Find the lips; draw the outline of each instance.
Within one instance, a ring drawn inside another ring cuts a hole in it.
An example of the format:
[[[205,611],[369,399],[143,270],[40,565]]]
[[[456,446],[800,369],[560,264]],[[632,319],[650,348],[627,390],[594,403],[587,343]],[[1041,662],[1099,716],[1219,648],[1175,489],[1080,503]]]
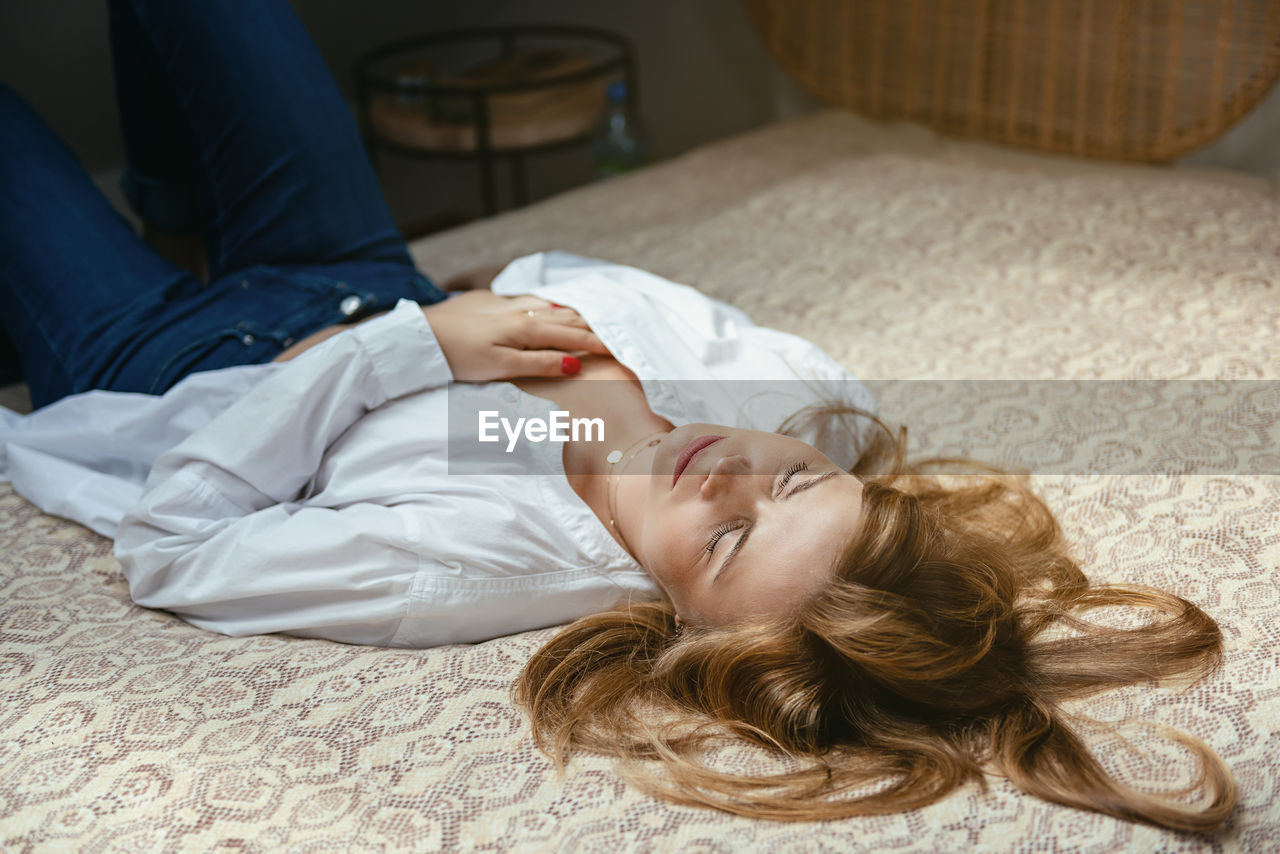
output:
[[[674,466],[673,481],[673,488],[682,473],[688,466],[699,452],[725,438],[724,436],[712,435],[703,435],[694,439],[686,445],[677,458]]]

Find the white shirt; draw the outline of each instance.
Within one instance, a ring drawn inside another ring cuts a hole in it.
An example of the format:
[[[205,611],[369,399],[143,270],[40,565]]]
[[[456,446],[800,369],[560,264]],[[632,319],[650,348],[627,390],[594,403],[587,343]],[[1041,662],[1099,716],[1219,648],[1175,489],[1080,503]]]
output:
[[[115,548],[136,603],[175,612],[196,625],[231,635],[279,632],[360,644],[418,647],[480,640],[570,621],[630,598],[654,598],[659,592],[645,571],[618,545],[564,477],[561,443],[523,441],[483,473],[449,474],[449,442],[476,441],[476,424],[448,413],[492,408],[506,417],[549,417],[555,405],[507,383],[453,384],[448,366],[420,306],[404,299],[390,312],[328,339],[292,361],[193,373],[162,396],[93,390],[66,398],[24,417],[0,408],[0,475],[37,506],[116,538]],[[741,311],[642,270],[555,252],[527,256],[508,265],[491,286],[499,294],[531,293],[577,310],[617,359],[638,377],[652,411],[677,426],[697,421],[773,431],[789,413],[820,400],[834,400],[874,411],[874,398],[836,362],[804,339],[754,325]],[[816,444],[839,465],[852,465],[865,432]],[[734,380],[777,380],[768,400],[744,400]]]

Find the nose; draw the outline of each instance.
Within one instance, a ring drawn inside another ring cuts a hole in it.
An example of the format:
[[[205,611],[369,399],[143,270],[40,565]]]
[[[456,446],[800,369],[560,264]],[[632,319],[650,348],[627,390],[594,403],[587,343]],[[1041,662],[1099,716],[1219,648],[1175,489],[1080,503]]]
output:
[[[734,453],[723,456],[714,463],[700,488],[701,496],[705,499],[711,499],[727,493],[733,489],[735,485],[746,486],[747,478],[742,476],[751,474],[751,466],[747,458],[741,454]]]

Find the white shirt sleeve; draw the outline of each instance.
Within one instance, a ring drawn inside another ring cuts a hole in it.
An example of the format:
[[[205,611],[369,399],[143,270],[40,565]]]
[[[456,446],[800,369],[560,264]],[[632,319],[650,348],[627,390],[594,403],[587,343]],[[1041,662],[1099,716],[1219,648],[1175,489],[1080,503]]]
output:
[[[360,504],[331,508],[306,504],[303,500],[330,444],[363,415],[397,397],[448,384],[452,374],[420,306],[403,299],[392,312],[328,339],[266,378],[207,425],[155,461],[139,502],[126,514],[117,531],[115,549],[137,604],[174,611],[198,626],[235,635],[284,631],[322,636],[354,643],[388,644],[406,610],[405,593],[421,552],[408,506]]]

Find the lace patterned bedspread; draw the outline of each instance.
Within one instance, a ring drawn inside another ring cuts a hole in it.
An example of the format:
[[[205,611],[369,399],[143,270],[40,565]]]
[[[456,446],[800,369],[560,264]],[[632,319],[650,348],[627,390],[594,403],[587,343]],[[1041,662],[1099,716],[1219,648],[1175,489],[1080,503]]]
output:
[[[1136,686],[1082,702],[1079,710],[1105,721],[1148,720],[1193,732],[1225,757],[1241,789],[1240,809],[1220,834],[1190,837],[1050,805],[993,778],[987,792],[968,787],[932,807],[897,815],[812,824],[773,823],[666,805],[629,790],[601,757],[580,757],[560,779],[537,751],[507,691],[523,660],[548,633],[536,632],[471,647],[392,652],[275,636],[231,640],[132,605],[108,541],[38,510],[0,484],[0,850],[21,851],[742,851],[1263,851],[1280,849],[1280,465],[1276,457],[1280,402],[1273,382],[1251,387],[1246,418],[1228,425],[1210,418],[1189,432],[1186,419],[1213,408],[1214,386],[1165,383],[1159,393],[1116,382],[1107,386],[1115,436],[1143,436],[1142,449],[1163,473],[1116,474],[1113,461],[1133,459],[1104,440],[1063,468],[1033,475],[1094,578],[1168,587],[1197,602],[1223,625],[1228,653],[1223,673],[1191,688]],[[1096,427],[1097,417],[1046,416],[1047,379],[1272,381],[1280,378],[1280,184],[1221,172],[1097,164],[938,139],[915,127],[880,126],[830,110],[700,149],[667,163],[416,243],[414,257],[435,278],[552,247],[646,268],[736,304],[761,323],[806,335],[868,380],[934,380],[885,386],[885,413],[909,423],[920,450],[1072,449]],[[1170,788],[1186,777],[1177,750],[1142,728],[1120,728],[1135,750],[1097,732],[1102,761],[1145,787]],[[963,385],[955,380],[1006,380],[1014,383]]]

